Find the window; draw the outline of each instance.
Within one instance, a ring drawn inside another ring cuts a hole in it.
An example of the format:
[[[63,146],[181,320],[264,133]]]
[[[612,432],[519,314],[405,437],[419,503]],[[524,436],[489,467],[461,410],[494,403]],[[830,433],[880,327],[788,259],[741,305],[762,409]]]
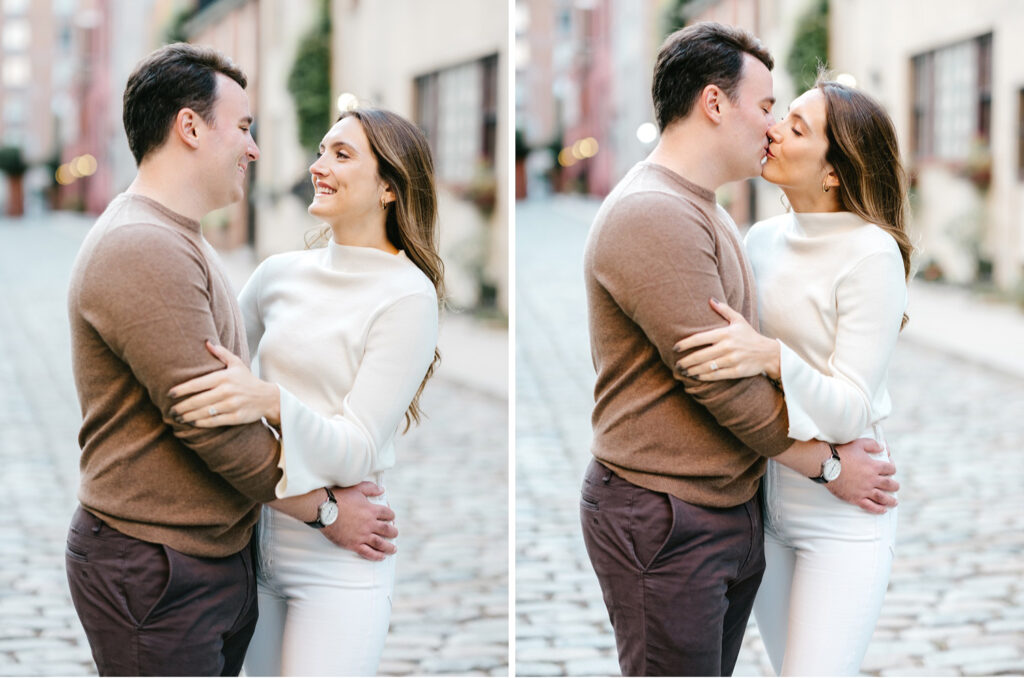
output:
[[[2,82],[5,87],[22,87],[28,85],[31,75],[30,61],[27,56],[21,55],[10,55],[3,60],[2,71]]]
[[[991,63],[992,35],[986,35],[915,56],[912,61],[913,75],[912,141],[915,158],[966,161],[977,144],[988,146],[990,138],[991,110]]]
[[[28,12],[29,0],[3,0],[3,9],[6,14],[24,14]]]
[[[2,40],[3,48],[7,51],[23,51],[29,46],[30,40],[30,26],[27,20],[23,19],[8,19],[3,24]]]
[[[26,122],[26,118],[25,99],[19,96],[13,96],[10,92],[4,100],[3,107],[3,121],[6,126],[16,126]]]
[[[434,153],[437,175],[440,180],[457,184],[466,184],[472,181],[482,163],[493,171],[495,159],[497,115],[497,54],[421,76],[415,79],[416,119],[430,142]]]

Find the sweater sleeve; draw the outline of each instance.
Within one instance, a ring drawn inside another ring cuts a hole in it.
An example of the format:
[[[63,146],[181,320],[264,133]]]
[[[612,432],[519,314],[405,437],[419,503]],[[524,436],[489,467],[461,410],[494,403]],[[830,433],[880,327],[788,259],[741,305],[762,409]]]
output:
[[[734,308],[742,308],[746,292],[738,281],[726,292],[719,267],[716,230],[707,216],[672,196],[638,194],[621,200],[605,225],[595,262],[595,273],[623,311],[640,327],[656,350],[665,366],[682,385],[688,395],[709,411],[715,420],[757,453],[769,457],[785,451],[793,442],[786,434],[787,424],[784,400],[767,378],[762,376],[733,380],[708,382],[680,376],[674,365],[679,356],[673,349],[676,342],[697,332],[723,326],[724,320],[711,309],[708,302],[711,297],[724,300]]]
[[[247,345],[251,359],[257,355],[257,348],[265,330],[260,303],[260,292],[265,264],[261,264],[253,273],[247,281],[238,296],[238,301],[245,325]]]
[[[198,428],[176,422],[169,412],[175,401],[167,395],[172,386],[224,367],[203,347],[207,339],[230,347],[235,343],[227,328],[223,337],[212,312],[208,262],[191,242],[173,230],[148,224],[126,225],[106,234],[94,257],[91,278],[81,291],[79,302],[84,316],[118,358],[127,365],[174,436],[194,452],[211,471],[219,475],[240,492],[255,501],[272,501],[282,472],[278,469],[279,447],[271,433],[260,423],[218,428]]]
[[[827,362],[827,373],[819,372],[781,341],[781,375],[790,421],[789,435],[798,440],[819,439],[834,443],[849,442],[864,432],[874,422],[873,405],[884,387],[888,368],[898,335],[907,297],[902,258],[895,252],[881,252],[865,257],[838,282],[835,297],[837,317],[834,349]]]
[[[379,467],[381,452],[395,434],[433,359],[438,335],[438,316],[436,296],[424,294],[415,294],[402,298],[389,306],[377,316],[368,329],[366,347],[350,392],[343,399],[341,411],[329,416],[314,411],[285,389],[281,387],[281,421],[282,439],[289,450],[293,445],[318,452],[288,462],[286,492],[292,496],[330,485],[350,486],[360,482]]]

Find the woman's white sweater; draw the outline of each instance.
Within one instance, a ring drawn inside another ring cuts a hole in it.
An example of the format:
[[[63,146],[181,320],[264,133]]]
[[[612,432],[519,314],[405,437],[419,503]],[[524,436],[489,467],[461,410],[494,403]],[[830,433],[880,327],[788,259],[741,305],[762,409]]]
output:
[[[789,417],[789,436],[799,440],[819,439],[840,444],[861,437],[879,438],[877,426],[892,410],[887,384],[888,368],[907,303],[907,289],[901,255],[895,240],[887,232],[849,212],[828,213],[789,213],[755,224],[746,235],[746,249],[756,277],[761,333],[779,340],[781,347],[781,376]]]
[[[393,438],[432,360],[438,336],[438,302],[433,284],[403,252],[393,255],[374,248],[337,245],[332,239],[326,248],[286,253],[270,257],[259,266],[239,295],[254,370],[262,379],[277,383],[281,389],[281,426],[285,457],[290,443],[321,452],[299,462],[288,459],[287,494],[301,494],[323,486],[350,486],[369,479],[396,463]]]

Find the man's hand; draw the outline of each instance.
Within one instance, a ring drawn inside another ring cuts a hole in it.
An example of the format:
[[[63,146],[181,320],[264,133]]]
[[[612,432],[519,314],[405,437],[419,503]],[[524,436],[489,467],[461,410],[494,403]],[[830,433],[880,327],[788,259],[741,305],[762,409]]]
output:
[[[871,513],[881,514],[898,504],[896,498],[890,494],[899,490],[899,483],[893,478],[896,468],[891,461],[873,459],[870,454],[880,452],[885,448],[876,441],[869,439],[859,439],[849,443],[836,446],[842,465],[840,476],[825,485],[836,497],[855,505]]]
[[[365,481],[353,486],[344,488],[336,487],[332,488],[338,505],[338,518],[334,523],[320,530],[327,539],[338,546],[353,551],[367,560],[379,561],[396,552],[396,546],[389,540],[395,538],[398,532],[393,523],[396,514],[387,506],[369,502],[368,497],[381,495],[384,491],[373,483]]]

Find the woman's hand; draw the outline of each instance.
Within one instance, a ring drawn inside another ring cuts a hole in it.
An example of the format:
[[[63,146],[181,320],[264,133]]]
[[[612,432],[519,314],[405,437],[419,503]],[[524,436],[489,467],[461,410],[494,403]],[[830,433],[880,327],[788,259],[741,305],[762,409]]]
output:
[[[763,336],[753,329],[743,316],[724,303],[712,298],[709,305],[730,323],[727,327],[709,330],[691,335],[674,346],[675,351],[680,353],[702,346],[707,346],[676,361],[676,367],[683,375],[707,381],[742,378],[764,373],[777,381],[780,376],[780,348],[777,341]]]
[[[276,384],[265,382],[257,378],[239,358],[226,349],[206,341],[207,350],[225,364],[225,369],[212,372],[173,387],[169,393],[171,398],[190,397],[172,407],[171,413],[178,422],[206,428],[241,424],[258,421],[264,417],[273,425],[280,424],[280,391]]]

